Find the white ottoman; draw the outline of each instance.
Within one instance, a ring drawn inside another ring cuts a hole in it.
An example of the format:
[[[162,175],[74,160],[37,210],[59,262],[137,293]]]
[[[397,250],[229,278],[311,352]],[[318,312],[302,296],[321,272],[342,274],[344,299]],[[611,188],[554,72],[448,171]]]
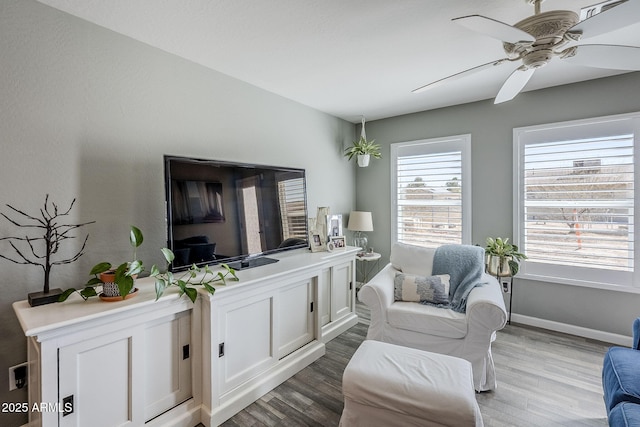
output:
[[[344,399],[344,408],[340,422],[340,427],[409,426],[449,426],[453,427],[474,426],[484,426],[475,395],[471,363],[463,359],[366,339],[358,348],[344,371],[342,384]]]

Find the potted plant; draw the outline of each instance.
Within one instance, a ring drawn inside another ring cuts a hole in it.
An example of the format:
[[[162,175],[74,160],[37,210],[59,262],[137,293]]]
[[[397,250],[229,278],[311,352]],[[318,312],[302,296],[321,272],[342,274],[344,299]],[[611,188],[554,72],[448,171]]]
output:
[[[136,258],[137,248],[143,243],[143,235],[140,229],[134,226],[130,226],[129,242],[133,249],[133,254],[132,261],[124,262],[114,268],[110,262],[101,262],[93,266],[89,274],[93,276],[85,285],[83,289],[79,291],[74,288],[68,289],[62,293],[58,301],[65,301],[73,292],[78,291],[80,295],[86,300],[90,297],[98,295],[95,287],[102,286],[102,291],[101,298],[106,299],[118,297],[125,299],[130,296],[134,290],[134,280],[144,269],[142,261]]]
[[[88,281],[83,288],[79,290],[72,288],[65,291],[59,298],[59,303],[64,301],[73,293],[77,291],[84,300],[98,295],[95,287],[102,286],[103,291],[100,298],[110,301],[126,299],[134,288],[134,278],[144,270],[142,261],[136,259],[136,249],[143,241],[142,231],[131,225],[130,242],[133,248],[133,261],[122,263],[114,270],[109,262],[97,263],[89,273],[95,277]],[[209,293],[213,295],[216,289],[211,284],[220,281],[224,284],[230,275],[232,280],[238,280],[235,270],[231,268],[226,264],[219,264],[224,271],[213,272],[208,265],[200,268],[194,264],[179,277],[170,271],[161,272],[156,265],[151,266],[150,276],[155,279],[156,301],[160,298],[169,287],[176,286],[180,291],[180,296],[186,294],[193,303],[197,297],[197,291],[195,286],[201,286]],[[168,265],[174,260],[175,256],[169,248],[162,248],[161,251]],[[107,288],[112,288],[108,295],[104,295]]]
[[[487,272],[492,275],[499,277],[508,277],[515,276],[519,270],[519,261],[527,258],[525,254],[519,252],[518,246],[509,243],[509,238],[504,239],[499,237],[495,238],[487,238],[485,251]]]
[[[211,284],[219,281],[226,285],[227,276],[231,276],[231,280],[238,280],[235,270],[231,268],[226,264],[220,264],[224,272],[220,271],[216,272],[212,271],[208,265],[201,268],[193,264],[190,268],[179,277],[168,271],[161,273],[155,264],[152,266],[150,275],[155,278],[156,301],[160,298],[168,287],[174,286],[180,289],[180,296],[185,294],[194,303],[198,295],[195,286],[201,286],[211,295],[215,294],[215,289]],[[168,247],[161,250],[168,266],[174,259],[174,254]],[[203,272],[201,276],[198,275]]]
[[[360,167],[367,167],[371,156],[377,159],[381,159],[380,144],[375,144],[375,140],[367,141],[365,137],[361,136],[359,140],[353,142],[353,145],[346,150],[344,155],[350,160],[355,156],[357,156],[357,162]]]

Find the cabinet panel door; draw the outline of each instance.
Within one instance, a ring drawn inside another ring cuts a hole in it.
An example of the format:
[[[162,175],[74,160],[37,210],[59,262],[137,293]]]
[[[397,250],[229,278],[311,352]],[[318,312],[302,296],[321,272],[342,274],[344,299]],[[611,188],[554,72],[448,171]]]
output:
[[[314,337],[314,327],[313,314],[311,310],[311,303],[313,300],[313,284],[311,280],[307,280],[284,287],[279,293],[277,303],[278,311],[277,324],[274,326],[278,337],[278,358],[282,358],[312,341]]]
[[[327,268],[322,270],[318,285],[319,289],[318,293],[319,297],[318,306],[319,313],[318,314],[319,321],[321,326],[327,325],[331,320],[331,269]]]
[[[141,387],[142,377],[138,369],[133,369],[135,356],[133,341],[137,339],[135,332],[125,330],[101,336],[97,338],[64,347],[59,350],[59,371],[60,405],[69,396],[73,396],[73,413],[66,415],[60,414],[60,426],[93,427],[107,427],[143,425],[144,392]]]
[[[273,319],[273,296],[269,294],[255,297],[235,303],[221,306],[218,319],[219,323],[222,350],[224,354],[220,359],[220,392],[223,394],[270,367],[275,363],[273,347],[272,325]]]
[[[331,276],[331,320],[334,321],[348,315],[352,310],[352,263],[349,261],[333,266]]]
[[[183,402],[192,396],[190,344],[191,340],[191,310],[177,315],[171,315],[148,324],[144,332],[145,344],[145,420],[147,421]]]

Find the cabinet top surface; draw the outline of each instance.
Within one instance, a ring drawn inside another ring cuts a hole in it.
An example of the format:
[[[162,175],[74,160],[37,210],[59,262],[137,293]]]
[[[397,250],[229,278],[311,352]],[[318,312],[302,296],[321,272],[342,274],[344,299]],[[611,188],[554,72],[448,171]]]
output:
[[[105,302],[96,297],[85,301],[76,293],[63,303],[55,303],[31,308],[26,300],[13,303],[13,307],[22,328],[26,336],[36,336],[91,320],[102,320],[106,322],[119,317],[125,318],[132,315],[133,310],[153,310],[153,305],[161,303],[170,304],[177,302],[180,298],[177,289],[172,288],[167,290],[158,303],[155,298],[154,278],[149,277],[136,280],[135,285],[139,290],[135,297],[117,302]],[[237,271],[238,282],[227,281],[227,285],[214,285],[216,292],[228,293],[284,276],[288,276],[308,269],[319,268],[331,262],[354,258],[358,248],[348,247],[344,250],[335,252],[319,252],[313,253],[304,250],[287,252],[268,256],[278,259],[276,263],[244,270]],[[201,292],[201,296],[216,297]],[[184,295],[181,300],[191,303]]]

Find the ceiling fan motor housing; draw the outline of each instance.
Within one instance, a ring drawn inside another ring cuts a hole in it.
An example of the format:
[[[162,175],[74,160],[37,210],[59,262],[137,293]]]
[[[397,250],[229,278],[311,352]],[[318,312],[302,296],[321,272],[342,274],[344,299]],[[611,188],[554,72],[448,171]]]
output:
[[[522,30],[535,37],[536,41],[531,44],[527,43],[503,43],[503,47],[509,58],[513,59],[522,58],[524,65],[528,68],[538,68],[545,65],[551,60],[554,55],[554,50],[567,43],[568,39],[564,36],[568,30],[579,22],[579,15],[572,11],[557,10],[537,14],[520,21],[513,26]]]

